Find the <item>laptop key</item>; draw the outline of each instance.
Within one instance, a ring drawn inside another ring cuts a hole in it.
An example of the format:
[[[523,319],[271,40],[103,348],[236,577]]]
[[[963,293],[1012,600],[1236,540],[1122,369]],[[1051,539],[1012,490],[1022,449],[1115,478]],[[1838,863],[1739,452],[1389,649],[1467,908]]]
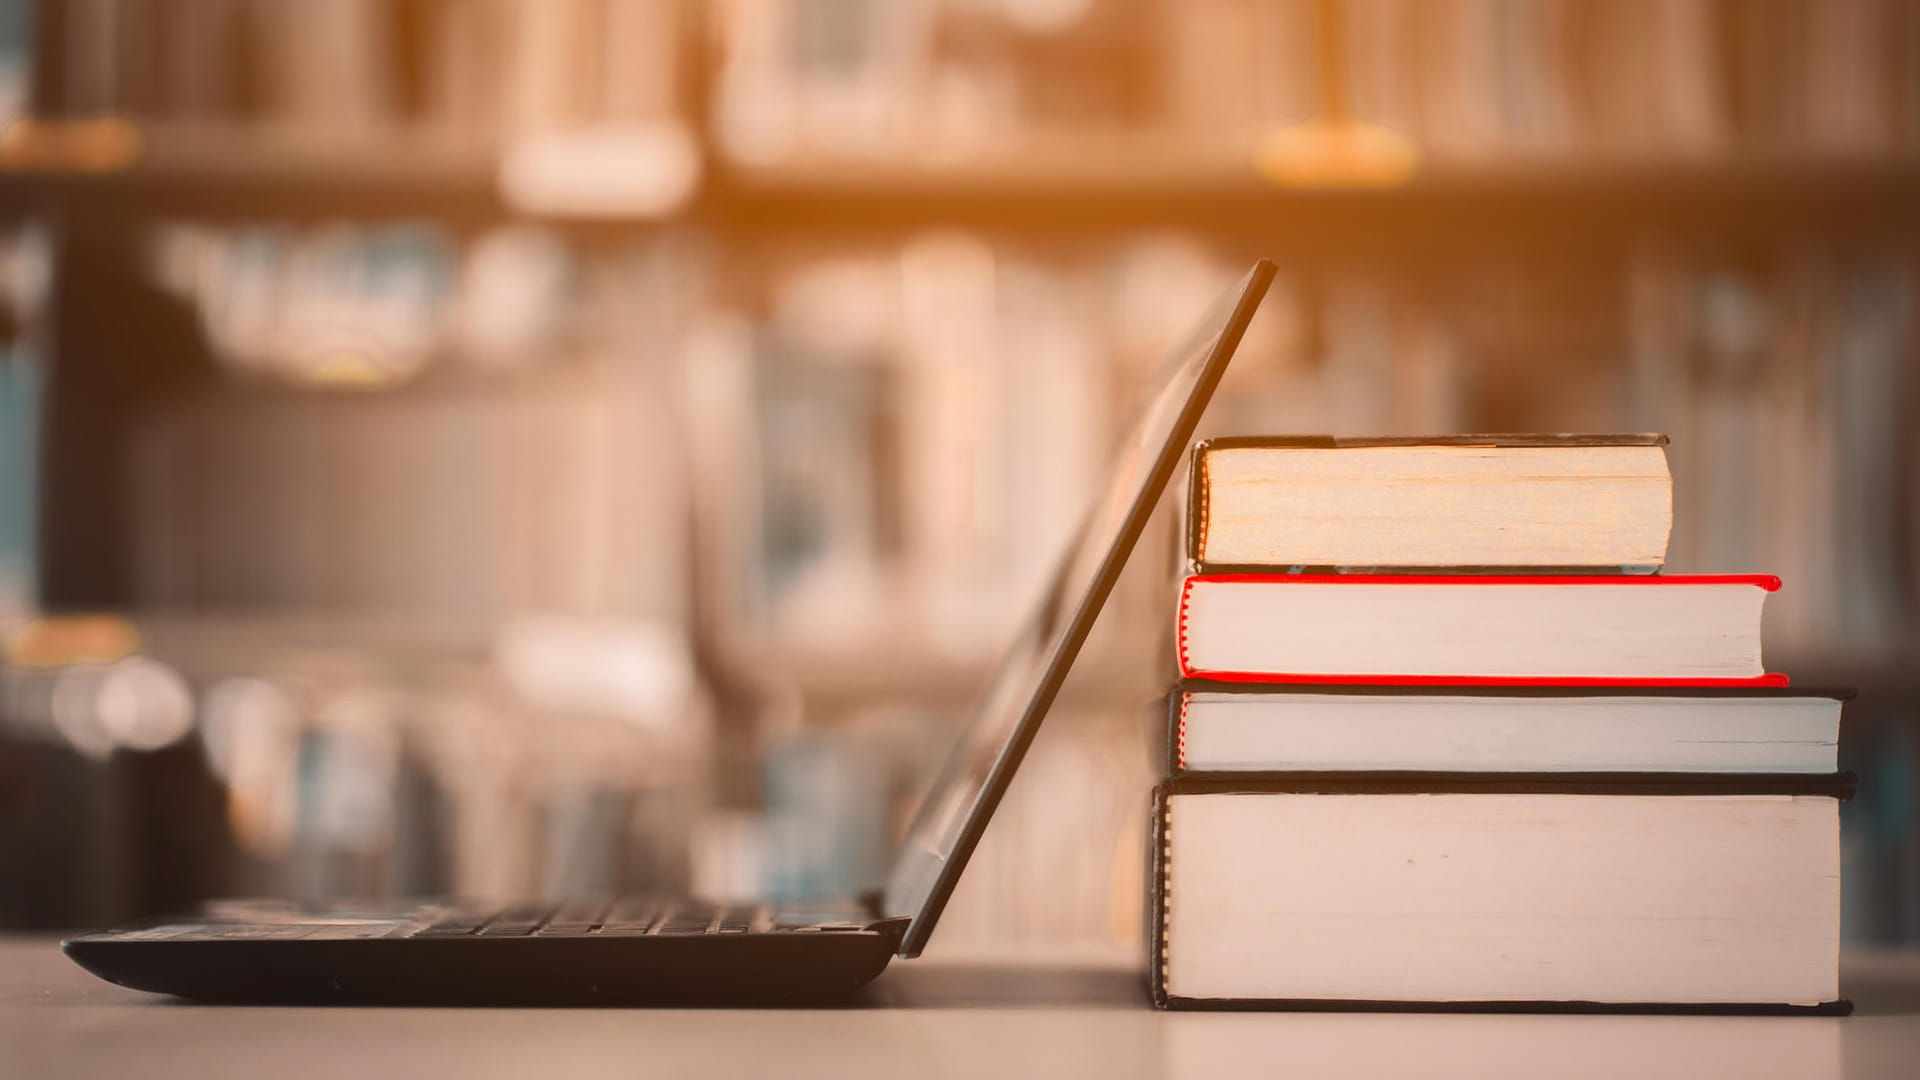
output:
[[[448,912],[434,919],[428,926],[410,936],[418,938],[462,937],[474,934],[488,921],[489,916],[483,913],[465,912]]]
[[[551,922],[541,927],[535,932],[535,936],[544,937],[582,937],[592,935],[596,928],[594,924],[577,922],[569,923]]]
[[[478,937],[513,937],[526,936],[547,920],[555,905],[548,903],[522,903],[503,908],[479,928]]]
[[[660,924],[655,933],[662,935],[704,934],[711,921],[705,917],[694,917],[692,918],[678,918],[670,919]]]
[[[622,933],[645,932],[662,912],[664,901],[659,896],[629,896],[617,901],[600,916],[599,920],[604,932],[616,930]]]
[[[223,940],[283,940],[304,938],[320,929],[313,926],[291,925],[233,925],[209,928],[206,936]]]
[[[529,921],[495,921],[480,929],[477,936],[489,938],[498,937],[517,937],[530,935],[537,928],[538,923]]]
[[[754,924],[761,914],[761,910],[756,907],[733,907],[726,910],[719,920],[715,928],[717,933],[747,933],[753,929]]]

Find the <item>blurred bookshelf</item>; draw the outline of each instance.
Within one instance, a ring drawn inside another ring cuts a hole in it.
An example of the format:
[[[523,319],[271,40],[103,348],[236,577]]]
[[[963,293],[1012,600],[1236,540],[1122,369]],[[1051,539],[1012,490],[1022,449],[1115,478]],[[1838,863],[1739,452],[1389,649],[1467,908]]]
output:
[[[10,2],[0,7],[0,282],[10,313],[0,407],[40,414],[43,483],[125,504],[105,519],[26,482],[0,488],[31,537],[0,548],[0,625],[18,636],[71,609],[124,612],[145,651],[178,671],[204,729],[207,700],[238,701],[294,724],[319,784],[263,834],[244,883],[291,892],[448,888],[498,897],[609,884],[798,892],[863,886],[885,846],[813,852],[799,839],[863,814],[888,822],[945,734],[1075,518],[1122,405],[1190,318],[1255,255],[1276,256],[1283,275],[1209,416],[1211,431],[1667,430],[1675,440],[1675,570],[1776,570],[1789,582],[1769,613],[1769,657],[1804,685],[1859,685],[1846,753],[1879,792],[1848,819],[1870,881],[1848,930],[1858,938],[1920,939],[1920,841],[1911,807],[1920,717],[1920,444],[1907,422],[1920,398],[1920,9],[1899,0],[1445,0],[341,0],[306,6],[255,0]],[[1021,884],[1037,851],[1069,850],[1077,933],[1136,934],[1134,808],[1087,796],[1088,769],[1146,771],[1175,539],[1162,520],[1127,573],[1042,746],[956,927],[1034,931],[1045,892]],[[195,364],[68,415],[59,399],[153,367],[127,311],[159,310]],[[59,668],[0,663],[35,754],[65,753],[51,704]],[[581,735],[528,774],[446,748],[461,715],[521,755],[544,724]],[[120,465],[63,473],[77,424],[121,426]],[[516,837],[495,860],[473,847],[488,826]],[[314,688],[331,678],[358,689],[344,706]],[[602,681],[553,657],[601,657]],[[648,762],[623,781],[596,759]]]

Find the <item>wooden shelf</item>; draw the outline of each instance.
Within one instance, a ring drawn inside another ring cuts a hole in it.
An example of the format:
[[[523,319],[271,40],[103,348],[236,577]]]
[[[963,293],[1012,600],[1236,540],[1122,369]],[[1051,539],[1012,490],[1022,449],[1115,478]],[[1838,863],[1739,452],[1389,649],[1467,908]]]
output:
[[[1660,157],[1537,157],[1479,164],[1430,163],[1403,185],[1288,189],[1264,180],[1243,148],[1224,145],[1184,146],[1147,136],[1041,141],[1023,149],[873,162],[833,161],[757,168],[708,161],[697,197],[673,219],[743,236],[894,232],[942,224],[1042,235],[1138,228],[1182,228],[1256,241],[1301,259],[1430,251],[1441,256],[1483,246],[1608,246],[1648,232],[1731,239],[1814,233],[1883,241],[1920,237],[1920,157],[1819,157],[1751,154],[1689,160]],[[236,129],[140,128],[134,155],[120,167],[62,164],[61,154],[0,152],[0,214],[62,209],[233,220],[260,218],[416,217],[462,225],[530,217],[509,206],[498,191],[498,147],[421,133],[389,132],[354,138],[323,138]],[[565,223],[580,230],[621,233],[660,225],[656,220],[605,218]]]
[[[1650,234],[1728,245],[1797,234],[1910,244],[1920,237],[1920,160],[1752,158],[1691,162],[1636,160],[1538,161],[1481,166],[1434,166],[1401,186],[1378,188],[1281,188],[1267,182],[1251,166],[1214,158],[1186,161],[1174,150],[1166,162],[1125,169],[1097,161],[1075,165],[1025,159],[886,167],[734,169],[715,175],[704,208],[722,228],[749,235],[890,233],[940,222],[1038,236],[1136,228],[1184,228],[1265,246],[1295,261],[1421,256],[1445,260],[1483,249],[1531,251],[1550,257],[1573,245],[1585,252],[1634,244]]]
[[[453,221],[494,219],[507,213],[496,191],[497,153],[489,146],[421,133],[392,132],[359,136],[317,136],[233,127],[135,128],[128,161],[84,161],[84,146],[42,148],[10,142],[0,156],[0,212],[15,213],[63,209],[112,211],[134,216],[202,216],[224,220],[260,218],[420,217]]]

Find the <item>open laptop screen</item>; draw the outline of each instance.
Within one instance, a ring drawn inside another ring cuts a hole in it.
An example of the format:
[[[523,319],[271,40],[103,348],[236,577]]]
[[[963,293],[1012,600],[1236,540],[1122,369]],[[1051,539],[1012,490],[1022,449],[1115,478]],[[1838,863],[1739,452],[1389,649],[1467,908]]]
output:
[[[1201,414],[1273,276],[1273,266],[1263,259],[1222,299],[1188,339],[1164,361],[1112,457],[1111,473],[1051,578],[1038,610],[1028,619],[989,680],[920,807],[888,884],[884,902],[887,913],[914,915],[901,944],[900,956],[920,954],[961,872],[999,802],[1194,433]]]

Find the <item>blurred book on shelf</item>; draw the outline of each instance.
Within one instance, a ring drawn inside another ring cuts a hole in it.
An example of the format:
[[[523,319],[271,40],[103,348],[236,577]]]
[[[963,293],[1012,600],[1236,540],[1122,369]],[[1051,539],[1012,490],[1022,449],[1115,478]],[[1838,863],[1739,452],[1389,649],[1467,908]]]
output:
[[[27,349],[16,341],[0,345],[0,433],[0,511],[0,626],[24,616],[36,602],[36,553],[37,435],[41,374]]]
[[[847,663],[886,664],[880,642],[918,642],[928,656],[979,665],[1000,645],[1079,514],[1105,424],[1112,377],[1092,352],[1090,283],[1082,268],[1028,263],[970,236],[930,235],[904,245],[893,262],[822,257],[768,283],[773,293],[764,329],[747,329],[736,312],[717,311],[688,369],[704,421],[694,433],[711,550],[726,552],[720,586],[744,640],[844,649]]]
[[[998,13],[971,2],[786,4],[742,0],[719,25],[729,55],[715,91],[715,140],[731,157],[755,167],[809,159],[965,161],[983,155],[1014,154],[1058,131],[1165,131],[1189,142],[1260,146],[1270,176],[1294,176],[1288,154],[1327,152],[1337,139],[1274,139],[1293,129],[1361,125],[1391,133],[1437,165],[1566,159],[1699,161],[1732,151],[1756,156],[1845,154],[1912,146],[1920,130],[1920,39],[1911,10],[1896,0],[1849,0],[1835,5],[1573,0],[1503,3],[1487,0],[1205,0],[1199,3],[1008,3]],[[1354,180],[1368,180],[1365,162],[1355,162]]]
[[[406,0],[333,0],[312,8],[247,0],[87,0],[69,4],[7,3],[30,11],[38,48],[33,61],[40,110],[59,116],[117,115],[164,127],[193,125],[274,126],[350,141],[389,129],[421,130],[483,140],[531,130],[656,121],[672,114],[677,92],[683,4],[668,0]]]

